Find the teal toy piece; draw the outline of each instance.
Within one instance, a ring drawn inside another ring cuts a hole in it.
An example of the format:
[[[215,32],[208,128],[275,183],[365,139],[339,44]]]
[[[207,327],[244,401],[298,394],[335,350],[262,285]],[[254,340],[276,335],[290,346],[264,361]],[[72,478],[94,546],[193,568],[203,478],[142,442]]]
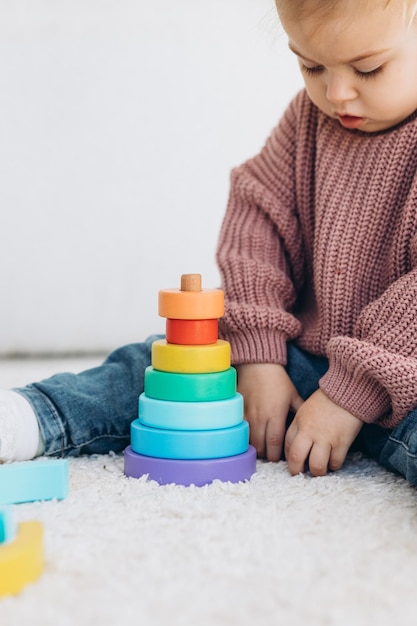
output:
[[[150,398],[143,392],[139,397],[138,406],[139,419],[142,424],[155,428],[178,430],[202,430],[225,429],[236,426],[242,422],[244,413],[243,398],[241,394],[237,393],[231,398],[224,400],[209,402],[174,402]]]
[[[177,402],[185,402],[189,401],[193,402],[216,401],[223,400],[232,397],[236,392],[236,381],[237,377],[235,368],[231,367],[225,371],[211,373],[189,374],[166,372],[154,369],[151,365],[145,371],[144,387],[146,395],[156,399]]]
[[[26,461],[0,465],[0,504],[14,504],[41,500],[64,499],[69,493],[69,473],[68,460],[54,460]]]
[[[231,428],[212,430],[202,430],[198,431],[188,430],[179,430],[151,428],[142,424],[138,418],[131,423],[131,448],[135,453],[147,456],[185,460],[192,459],[205,459],[222,458],[242,454],[248,450],[249,442],[249,427],[247,422],[243,421],[238,425]]]
[[[0,508],[0,545],[3,544],[12,542],[15,538],[16,534],[16,527],[13,520],[12,511],[11,507]]]

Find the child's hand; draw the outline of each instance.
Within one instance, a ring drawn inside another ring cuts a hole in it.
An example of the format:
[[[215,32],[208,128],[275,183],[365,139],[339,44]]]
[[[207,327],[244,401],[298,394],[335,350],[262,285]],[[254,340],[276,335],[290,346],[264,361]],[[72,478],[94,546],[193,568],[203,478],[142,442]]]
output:
[[[285,453],[290,473],[294,475],[305,471],[305,465],[308,459],[309,471],[315,476],[321,476],[326,474],[328,470],[337,470],[341,468],[351,445],[361,430],[363,422],[346,410],[340,407],[327,397],[322,390],[318,390],[307,399],[297,412],[293,421],[288,430],[285,441]]]
[[[245,410],[245,418],[250,424],[250,442],[256,449],[259,457],[265,457],[270,461],[280,461],[284,443],[286,423],[288,413],[291,409],[295,412],[301,405],[303,401],[297,392],[295,387],[289,378],[283,366],[276,364],[247,364],[238,366],[238,391],[244,396]]]

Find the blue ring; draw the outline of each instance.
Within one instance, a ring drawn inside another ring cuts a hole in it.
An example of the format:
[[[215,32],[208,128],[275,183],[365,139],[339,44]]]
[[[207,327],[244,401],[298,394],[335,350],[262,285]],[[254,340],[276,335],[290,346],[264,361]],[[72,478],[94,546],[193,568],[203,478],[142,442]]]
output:
[[[243,398],[241,394],[235,393],[234,397],[225,400],[208,402],[177,402],[160,400],[148,397],[144,392],[139,396],[138,407],[139,420],[142,424],[155,428],[178,430],[208,430],[230,428],[238,425],[243,419],[244,413]]]
[[[150,428],[142,424],[138,418],[131,423],[131,449],[138,454],[160,458],[183,459],[199,459],[222,458],[241,454],[247,451],[249,444],[249,424],[244,420],[237,426],[225,429],[194,431],[173,430]]]

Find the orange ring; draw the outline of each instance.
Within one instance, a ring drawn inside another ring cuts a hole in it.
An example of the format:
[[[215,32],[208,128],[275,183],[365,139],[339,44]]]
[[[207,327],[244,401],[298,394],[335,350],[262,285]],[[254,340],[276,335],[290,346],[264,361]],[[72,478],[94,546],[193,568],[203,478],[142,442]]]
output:
[[[222,317],[224,313],[224,292],[220,289],[210,289],[198,291],[182,291],[178,289],[159,290],[158,301],[158,312],[161,317],[173,319],[190,320],[198,320],[217,319]]]
[[[166,339],[168,343],[187,345],[204,345],[214,343],[218,340],[218,319],[196,320],[190,320],[172,319],[168,318],[166,321]]]

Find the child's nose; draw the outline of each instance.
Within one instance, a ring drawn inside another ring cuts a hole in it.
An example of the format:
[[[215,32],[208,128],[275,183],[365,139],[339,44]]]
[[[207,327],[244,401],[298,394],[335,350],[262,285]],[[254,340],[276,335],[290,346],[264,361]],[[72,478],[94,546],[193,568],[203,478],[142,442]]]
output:
[[[355,99],[357,96],[357,92],[352,83],[349,77],[338,74],[332,75],[328,76],[326,96],[329,102],[335,105],[341,104],[341,103]]]

